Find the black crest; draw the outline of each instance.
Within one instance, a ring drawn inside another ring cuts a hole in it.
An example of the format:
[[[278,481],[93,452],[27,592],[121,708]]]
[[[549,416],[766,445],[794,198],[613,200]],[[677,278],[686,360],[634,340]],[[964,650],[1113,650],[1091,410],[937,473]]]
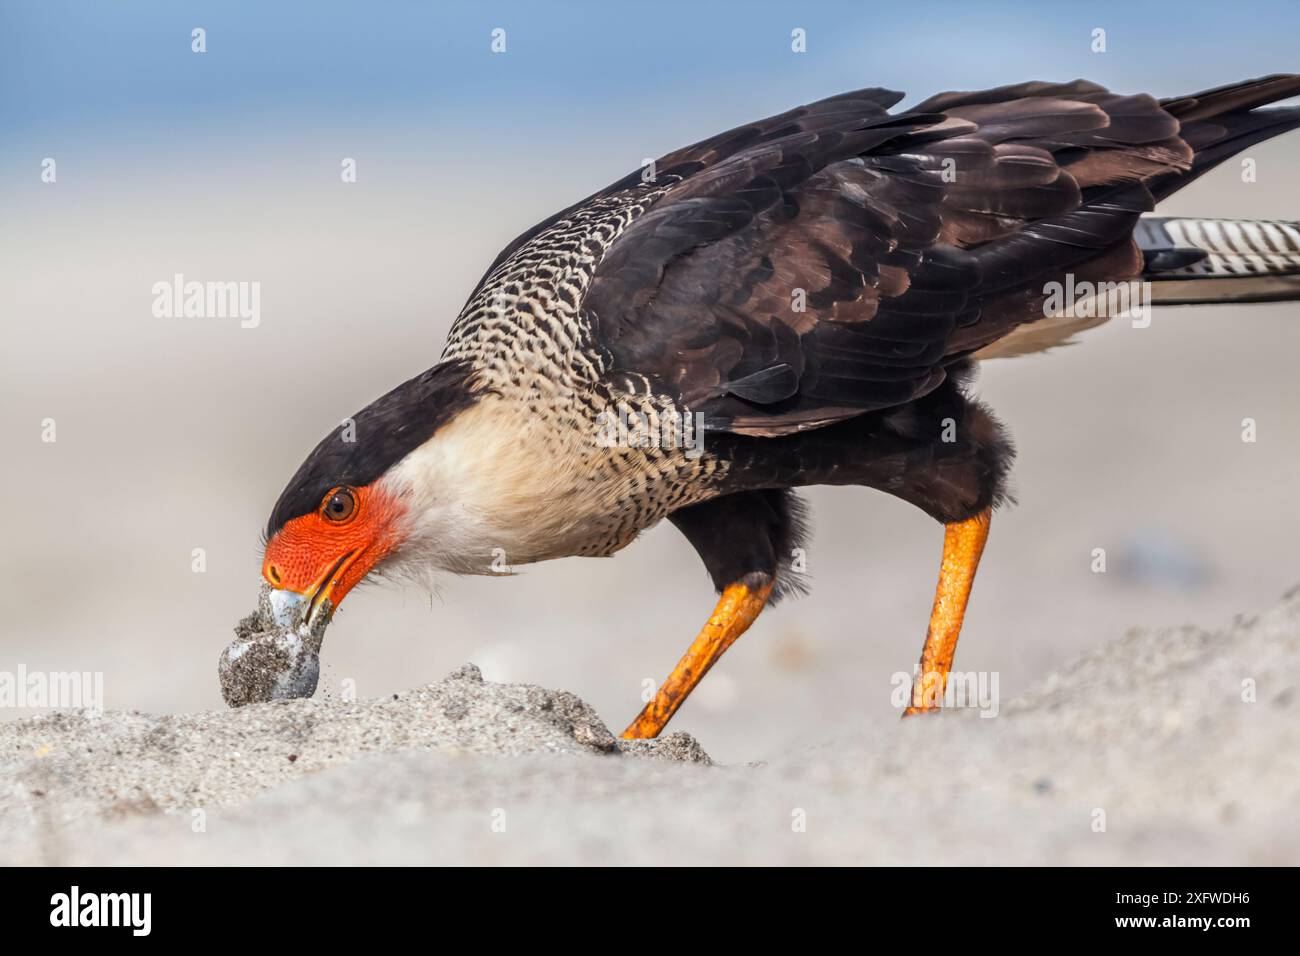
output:
[[[270,516],[266,531],[268,539],[290,520],[315,510],[327,492],[339,485],[363,486],[371,483],[433,435],[443,425],[477,401],[482,391],[475,386],[469,363],[456,361],[441,363],[391,390],[330,432],[305,459],[280,496]]]

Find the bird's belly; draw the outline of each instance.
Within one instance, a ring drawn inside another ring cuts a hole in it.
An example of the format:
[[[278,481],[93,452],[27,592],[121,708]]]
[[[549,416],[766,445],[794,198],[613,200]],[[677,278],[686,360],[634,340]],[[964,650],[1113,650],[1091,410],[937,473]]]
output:
[[[560,487],[554,481],[541,487],[526,516],[521,514],[510,524],[523,532],[516,544],[521,564],[571,556],[607,556],[618,552],[677,508],[702,501],[716,494],[716,462],[688,458],[683,454],[640,449],[599,449],[600,454],[580,455],[581,463],[565,471],[572,477]]]

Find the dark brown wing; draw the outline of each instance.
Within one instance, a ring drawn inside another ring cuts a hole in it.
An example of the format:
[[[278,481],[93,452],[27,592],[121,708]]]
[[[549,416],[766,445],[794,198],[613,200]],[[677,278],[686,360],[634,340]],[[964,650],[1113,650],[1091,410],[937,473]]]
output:
[[[1164,183],[1192,168],[1193,151],[1179,135],[1179,121],[1150,96],[1116,96],[1089,82],[1035,83],[976,93],[943,93],[896,117],[885,114],[898,95],[875,90],[841,96],[706,141],[659,160],[660,173],[680,176],[657,204],[633,223],[604,256],[583,305],[613,366],[612,379],[639,377],[708,417],[712,427],[755,435],[780,435],[920,397],[944,379],[945,366],[1042,316],[1043,284],[1063,275],[1117,279],[1138,275],[1142,260],[1130,236],[1139,214],[1154,205],[1146,183]]]

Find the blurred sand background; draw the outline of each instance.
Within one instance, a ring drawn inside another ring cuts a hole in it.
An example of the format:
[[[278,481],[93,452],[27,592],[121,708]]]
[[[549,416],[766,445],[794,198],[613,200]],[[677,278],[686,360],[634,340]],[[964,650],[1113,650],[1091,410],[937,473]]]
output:
[[[923,25],[938,41],[915,53],[915,21],[880,22],[841,6],[806,15],[775,4],[729,31],[725,10],[709,9],[691,29],[576,4],[545,26],[520,5],[476,13],[458,6],[420,33],[389,14],[373,23],[320,13],[306,22],[245,7],[165,11],[144,35],[100,9],[83,22],[8,8],[0,59],[9,129],[0,148],[1,402],[7,504],[0,561],[0,669],[103,671],[107,707],[172,712],[219,708],[216,657],[257,597],[260,531],[283,484],[322,433],[384,391],[433,363],[462,301],[500,246],[539,219],[671,148],[795,104],[872,83],[909,89],[908,104],[938,89],[1085,75],[1120,90],[1170,95],[1296,66],[1293,32],[1269,27],[1269,17],[1165,25],[1160,41],[1119,7],[1099,6],[1096,19],[1112,26],[1112,53],[1088,53],[1090,18],[1062,21],[1033,7],[996,15],[1018,25],[1013,36],[955,5]],[[1008,700],[1059,663],[1132,627],[1188,623],[1215,629],[1241,611],[1270,607],[1297,578],[1300,307],[1284,305],[1161,309],[1146,330],[1115,322],[1052,354],[986,364],[978,388],[1017,438],[1016,506],[997,515],[956,663],[961,670],[998,671]],[[688,544],[666,523],[612,560],[575,559],[526,569],[513,579],[444,579],[438,596],[368,587],[349,597],[325,640],[321,693],[336,695],[346,679],[366,698],[425,684],[472,660],[488,679],[568,688],[618,728],[638,710],[643,679],[663,679],[713,605],[708,579]],[[704,682],[675,720],[722,762],[755,760],[892,719],[890,675],[910,670],[921,647],[942,534],[922,513],[869,490],[814,490],[813,594],[767,613]],[[1230,164],[1180,194],[1162,213],[1300,219],[1300,134],[1253,149],[1259,179],[1247,184]],[[261,326],[247,330],[234,319],[155,319],[150,288],[177,272],[190,279],[261,282]],[[511,52],[492,58],[487,34],[499,21],[511,29]],[[810,28],[810,52],[800,59],[787,49],[791,23]],[[209,25],[207,58],[189,53],[189,28]],[[603,88],[582,71],[583,59],[619,77]],[[58,183],[40,183],[40,159],[58,158]],[[358,159],[358,183],[340,183],[342,157]],[[43,418],[57,419],[57,443],[41,443]],[[1108,549],[1108,573],[1090,571],[1096,547]],[[1258,421],[1258,441],[1242,443],[1244,417]],[[191,571],[192,548],[206,549],[206,572]]]

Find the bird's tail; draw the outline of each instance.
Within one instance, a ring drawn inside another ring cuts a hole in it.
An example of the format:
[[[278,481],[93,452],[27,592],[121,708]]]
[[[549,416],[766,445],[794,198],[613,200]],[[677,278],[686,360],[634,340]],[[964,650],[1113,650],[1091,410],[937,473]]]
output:
[[[1179,304],[1300,300],[1300,224],[1290,222],[1150,217],[1143,217],[1134,234],[1144,256],[1143,280],[1150,282],[1151,300],[1156,303]]]
[[[1137,293],[1129,291],[1130,282],[1110,283],[1125,292],[1127,304],[1135,293],[1141,303],[1186,304],[1300,300],[1300,223],[1197,219],[1143,216],[1133,234],[1143,256],[1142,283]],[[1248,80],[1194,94],[1161,100],[1159,105],[1179,122],[1179,135],[1191,151],[1143,183],[1157,204],[1226,160],[1266,140],[1300,127],[1300,106],[1269,106],[1300,94],[1300,74],[1281,74]],[[1113,310],[1072,306],[1068,312],[1027,323],[973,354],[978,360],[1038,353],[1070,342],[1076,334],[1105,322]]]
[[[1151,301],[1175,304],[1300,300],[1300,227],[1296,223],[1144,217],[1134,233],[1144,257],[1143,279],[1151,283]],[[1252,79],[1187,96],[1161,100],[1162,108],[1180,121],[1180,135],[1194,151],[1190,168],[1162,176],[1147,184],[1155,200],[1163,200],[1224,161],[1265,140],[1300,127],[1300,107],[1268,107],[1277,101],[1300,95],[1300,75],[1289,74]]]

